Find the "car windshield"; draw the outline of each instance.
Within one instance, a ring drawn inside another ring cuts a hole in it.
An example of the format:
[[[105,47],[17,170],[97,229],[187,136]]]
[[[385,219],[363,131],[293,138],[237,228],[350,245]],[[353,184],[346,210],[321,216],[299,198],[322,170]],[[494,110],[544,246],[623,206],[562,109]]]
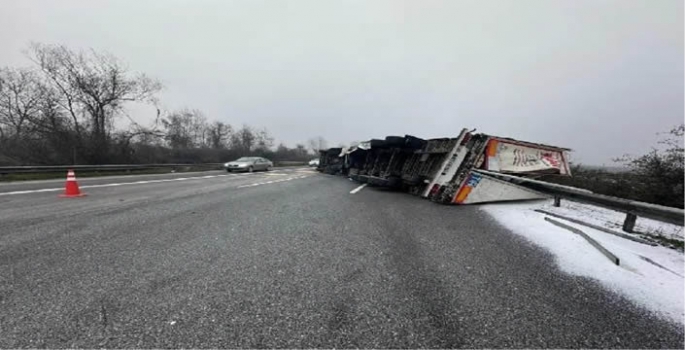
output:
[[[236,162],[246,162],[258,160],[258,158],[254,157],[242,157],[238,159],[237,158]]]

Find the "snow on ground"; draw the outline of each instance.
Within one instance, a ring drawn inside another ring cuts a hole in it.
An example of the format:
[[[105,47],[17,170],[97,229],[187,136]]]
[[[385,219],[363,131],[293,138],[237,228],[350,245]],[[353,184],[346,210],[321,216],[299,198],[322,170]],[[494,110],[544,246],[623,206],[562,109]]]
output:
[[[550,205],[548,201],[538,202],[492,204],[484,205],[480,208],[493,216],[499,223],[554,254],[556,262],[561,270],[570,274],[588,277],[596,280],[609,289],[627,296],[630,300],[662,317],[684,324],[685,313],[684,256],[678,251],[661,246],[649,246],[557,218],[552,218],[581,230],[594,239],[620,259],[620,266],[616,265],[579,235],[557,226],[544,220],[547,215],[533,211]],[[588,219],[582,211],[574,216],[583,219]],[[645,260],[644,258],[663,266],[659,267]]]
[[[538,208],[547,211],[562,215],[607,228],[621,231],[626,215],[625,213],[615,211],[603,208],[561,199],[561,207],[554,207],[552,201],[547,202]],[[635,231],[637,232],[660,236],[665,238],[684,241],[684,232],[683,227],[654,220],[638,217],[635,227]]]

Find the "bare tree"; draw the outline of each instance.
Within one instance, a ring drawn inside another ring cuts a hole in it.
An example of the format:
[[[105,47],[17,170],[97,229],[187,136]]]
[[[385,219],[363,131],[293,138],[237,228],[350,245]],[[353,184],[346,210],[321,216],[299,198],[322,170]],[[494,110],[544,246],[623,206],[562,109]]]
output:
[[[13,163],[22,163],[32,161],[35,154],[44,161],[45,153],[38,150],[40,144],[45,144],[48,138],[38,132],[37,125],[33,122],[41,118],[41,108],[46,92],[35,73],[28,69],[18,69],[0,68],[0,152],[5,159],[14,159]]]
[[[27,69],[16,69],[2,68],[0,71],[0,130],[6,131],[3,135],[21,138],[23,134],[30,125],[31,118],[37,117],[44,94],[44,90],[34,72]]]
[[[247,125],[243,125],[241,129],[237,130],[232,136],[231,143],[231,147],[240,151],[241,152],[249,153],[254,147],[256,138],[253,129]]]
[[[256,147],[262,151],[271,149],[272,148],[274,143],[274,139],[269,133],[266,129],[263,128],[255,132]]]
[[[194,109],[187,113],[191,114],[190,122],[191,120],[190,129],[192,135],[193,145],[196,147],[203,148],[208,147],[209,143],[209,138],[207,118],[205,116],[203,112],[197,109]]]
[[[215,121],[208,127],[209,141],[210,147],[216,149],[221,148],[225,148],[230,136],[233,132],[232,127],[219,121]]]
[[[683,175],[685,171],[685,149],[683,145],[683,137],[685,133],[685,123],[676,126],[666,133],[662,133],[662,138],[659,142],[662,147],[652,149],[649,153],[636,157],[627,155],[617,160],[628,166],[634,174],[640,176],[642,180],[629,186],[636,194],[639,200],[675,207],[683,208],[684,198],[683,192],[685,188]]]
[[[314,154],[318,154],[320,150],[328,149],[327,142],[323,137],[319,136],[314,138],[313,138],[308,141],[309,145],[309,147],[313,152]]]
[[[0,164],[49,164],[127,162],[215,162],[242,154],[252,154],[282,160],[304,160],[309,157],[306,146],[300,143],[295,149],[282,144],[274,151],[274,139],[266,129],[254,129],[246,124],[236,131],[229,124],[209,121],[199,109],[184,109],[164,114],[157,108],[157,116],[151,125],[143,126],[125,112],[128,102],[155,102],[155,94],[162,88],[158,82],[144,75],[131,73],[113,56],[92,51],[75,51],[63,46],[32,44],[27,53],[36,66],[32,69],[0,68]],[[115,128],[115,121],[122,116],[127,117],[131,124],[126,128]],[[313,141],[317,149],[326,148],[326,141],[319,137]]]
[[[202,113],[197,110],[184,109],[172,113],[162,120],[166,133],[166,139],[172,149],[188,149],[196,147],[201,147],[203,142],[204,128],[206,121]]]
[[[113,120],[122,110],[126,102],[144,102],[153,100],[156,93],[161,90],[161,84],[143,74],[133,75],[113,56],[92,51],[86,52],[76,52],[60,45],[31,44],[28,54],[32,61],[36,63],[60,97],[58,103],[71,117],[77,135],[82,146],[87,134],[91,162],[104,162],[108,151],[108,140]]]
[[[296,148],[294,149],[296,157],[299,159],[303,159],[307,157],[308,155],[307,149],[305,145],[303,144],[296,144]]]

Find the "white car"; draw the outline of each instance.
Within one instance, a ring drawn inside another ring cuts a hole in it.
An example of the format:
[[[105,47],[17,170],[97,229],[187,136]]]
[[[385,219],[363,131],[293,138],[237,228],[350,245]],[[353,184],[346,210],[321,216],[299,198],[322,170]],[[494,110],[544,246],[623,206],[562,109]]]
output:
[[[318,167],[319,163],[319,159],[318,158],[316,159],[310,160],[308,164],[309,166],[314,167]]]

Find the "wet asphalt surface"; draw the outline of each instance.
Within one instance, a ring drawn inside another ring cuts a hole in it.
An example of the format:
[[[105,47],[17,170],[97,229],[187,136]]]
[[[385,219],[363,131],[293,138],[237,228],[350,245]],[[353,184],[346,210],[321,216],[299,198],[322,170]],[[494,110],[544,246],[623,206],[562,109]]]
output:
[[[67,347],[148,348],[535,348],[683,348],[683,327],[662,320],[588,279],[565,275],[555,267],[553,256],[504,229],[476,207],[442,206],[404,194],[367,188],[355,194],[348,193],[358,185],[344,178],[311,173],[297,168],[267,173],[89,188],[87,198],[61,199],[51,192],[0,196],[0,347],[63,348]]]

